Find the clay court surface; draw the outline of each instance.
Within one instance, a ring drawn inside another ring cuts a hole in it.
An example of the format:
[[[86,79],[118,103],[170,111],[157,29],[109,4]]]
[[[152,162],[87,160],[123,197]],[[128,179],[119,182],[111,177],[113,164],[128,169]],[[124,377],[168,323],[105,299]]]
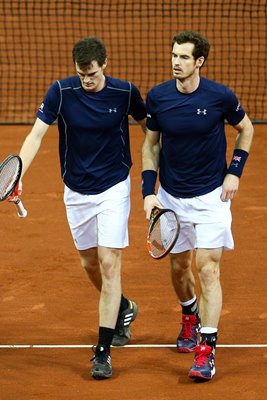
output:
[[[14,206],[6,202],[0,204],[0,236],[1,240],[0,297],[1,306],[0,343],[0,400],[7,400],[77,400],[116,400],[196,400],[267,400],[267,394],[267,274],[266,233],[267,211],[267,186],[266,182],[267,144],[266,125],[255,125],[255,139],[238,194],[232,205],[235,251],[224,254],[221,271],[224,300],[216,359],[217,373],[212,381],[199,384],[188,379],[187,374],[193,360],[193,354],[177,354],[174,345],[180,326],[180,310],[170,282],[168,260],[153,261],[145,250],[145,239],[147,227],[140,190],[140,152],[144,134],[135,126],[131,126],[131,137],[134,165],[131,172],[132,186],[132,208],[130,222],[130,247],[124,252],[123,275],[123,293],[139,304],[139,316],[132,326],[132,346],[111,349],[114,377],[106,381],[94,381],[89,374],[92,355],[91,345],[96,344],[98,329],[98,296],[80,266],[67,223],[62,199],[63,187],[60,176],[57,148],[57,130],[55,126],[51,127],[34,162],[24,179],[23,201],[28,211],[28,217],[23,220],[17,217]],[[18,151],[30,126],[1,126],[1,159],[14,152]],[[232,128],[227,127],[230,155],[236,133]]]

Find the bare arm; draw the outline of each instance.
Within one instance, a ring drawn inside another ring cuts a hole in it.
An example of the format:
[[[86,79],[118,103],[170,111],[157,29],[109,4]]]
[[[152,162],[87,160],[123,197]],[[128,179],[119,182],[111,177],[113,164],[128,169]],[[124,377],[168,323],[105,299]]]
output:
[[[235,149],[243,150],[249,153],[251,146],[253,138],[254,130],[253,126],[250,120],[246,114],[242,121],[237,125],[234,128],[238,131],[235,143]],[[240,178],[239,177],[229,173],[225,177],[223,184],[221,198],[222,201],[226,201],[230,199],[233,199],[238,190]]]
[[[144,119],[136,121],[140,126],[145,134],[146,132],[146,118],[144,118]]]
[[[30,133],[29,133],[25,139],[20,151],[20,156],[22,160],[23,166],[22,174],[21,179],[31,164],[39,149],[43,138],[49,127],[50,126],[45,123],[37,118]]]
[[[145,138],[142,149],[142,171],[150,170],[157,172],[159,165],[160,141],[160,133],[155,131],[151,131],[147,129]],[[144,199],[144,209],[146,213],[146,218],[149,219],[153,206],[162,207],[162,206],[155,195],[151,194],[152,195],[147,195]]]
[[[145,139],[142,148],[142,171],[147,170],[152,170],[157,171],[159,166],[160,141],[160,134],[159,132],[151,131],[147,128]]]
[[[250,120],[246,114],[243,119],[239,124],[234,127],[236,128],[238,132],[236,140],[236,145],[235,147],[246,151],[249,153],[252,143],[254,133],[254,129],[252,124]]]

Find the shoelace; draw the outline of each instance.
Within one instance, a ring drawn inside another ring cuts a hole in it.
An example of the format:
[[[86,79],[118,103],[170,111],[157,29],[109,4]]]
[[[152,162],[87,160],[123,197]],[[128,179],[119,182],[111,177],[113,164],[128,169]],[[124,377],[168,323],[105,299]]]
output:
[[[109,360],[109,352],[105,350],[105,348],[104,347],[100,347],[100,348],[96,346],[93,346],[92,351],[93,349],[94,354],[93,358],[89,361],[92,361],[96,359],[97,358],[99,363],[104,364]]]
[[[192,330],[192,328],[195,324],[191,323],[193,322],[189,320],[191,319],[185,320],[187,319],[183,319],[183,322],[182,320],[181,324],[183,327],[183,331],[182,335],[184,339],[190,339],[190,335]]]
[[[206,361],[208,356],[210,356],[211,352],[211,347],[206,345],[207,344],[201,344],[196,347],[195,364],[197,366],[202,366],[204,365]]]
[[[183,321],[184,322],[181,322],[182,327],[183,325],[183,331],[182,335],[184,339],[188,339],[190,338],[191,328],[192,325],[191,325],[190,321]]]

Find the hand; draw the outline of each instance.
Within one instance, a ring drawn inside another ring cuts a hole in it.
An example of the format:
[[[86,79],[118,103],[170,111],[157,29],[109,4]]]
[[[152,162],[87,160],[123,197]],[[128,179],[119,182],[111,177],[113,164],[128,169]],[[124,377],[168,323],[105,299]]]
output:
[[[146,213],[146,219],[150,219],[151,212],[154,207],[163,208],[163,207],[159,201],[158,200],[156,196],[156,195],[152,194],[154,195],[149,195],[144,198],[144,210]]]
[[[22,192],[22,183],[23,182],[19,181],[14,190],[10,196],[8,196],[7,200],[11,202],[15,202],[17,201],[19,196],[21,196]]]
[[[231,174],[227,174],[224,179],[224,181],[222,187],[221,200],[225,202],[233,199],[237,192],[239,187],[239,177]]]

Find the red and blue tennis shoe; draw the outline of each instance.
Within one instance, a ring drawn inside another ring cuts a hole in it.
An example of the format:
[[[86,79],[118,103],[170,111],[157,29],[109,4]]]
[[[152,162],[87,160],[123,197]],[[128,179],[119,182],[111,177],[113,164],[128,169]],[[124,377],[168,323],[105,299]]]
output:
[[[177,351],[183,353],[189,353],[194,352],[196,347],[198,343],[198,334],[200,330],[200,320],[198,316],[199,315],[190,315],[182,314],[182,328],[180,333],[177,339]]]
[[[211,380],[215,373],[215,349],[204,342],[195,347],[195,354],[194,363],[192,367],[189,372],[188,376],[192,379],[204,381]]]

